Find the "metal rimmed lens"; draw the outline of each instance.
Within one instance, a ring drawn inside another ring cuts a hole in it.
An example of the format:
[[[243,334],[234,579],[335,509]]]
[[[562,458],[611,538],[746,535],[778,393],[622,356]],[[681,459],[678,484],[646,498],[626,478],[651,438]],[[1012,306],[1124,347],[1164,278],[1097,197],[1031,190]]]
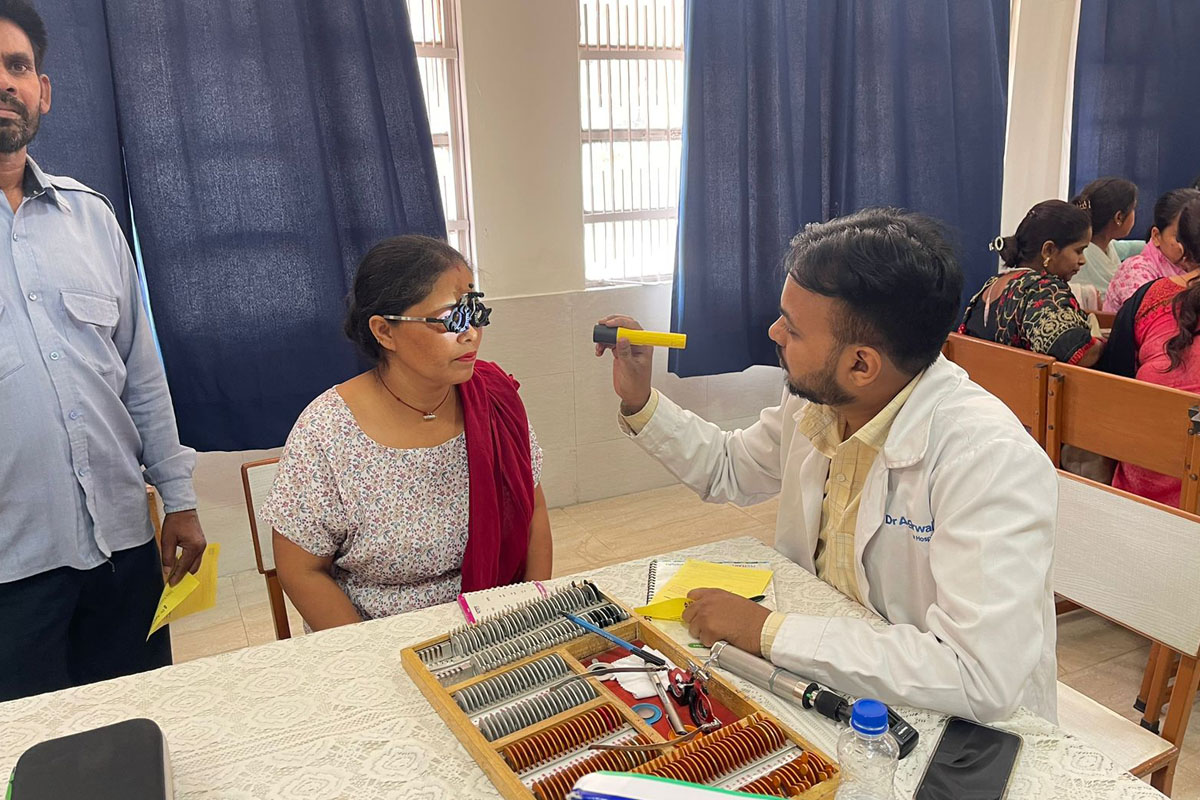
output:
[[[447,315],[439,320],[444,325],[448,332],[459,334],[466,332],[470,327],[481,328],[490,324],[490,317],[491,309],[483,305],[479,298],[483,296],[482,293],[469,292],[463,296]]]
[[[471,311],[461,303],[454,307],[444,319],[443,322],[446,328],[449,332],[459,334],[465,332],[470,325],[471,319]]]
[[[477,300],[472,314],[471,323],[474,327],[479,328],[485,327],[490,324],[490,316],[492,309],[485,306]]]

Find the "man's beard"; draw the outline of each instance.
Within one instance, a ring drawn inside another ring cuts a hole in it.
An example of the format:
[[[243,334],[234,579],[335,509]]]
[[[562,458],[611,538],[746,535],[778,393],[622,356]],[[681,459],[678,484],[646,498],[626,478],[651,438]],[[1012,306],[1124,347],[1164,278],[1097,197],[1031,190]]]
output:
[[[31,111],[19,100],[6,93],[0,93],[0,110],[8,109],[19,114],[18,118],[0,117],[0,153],[16,153],[26,147],[35,137],[40,125],[40,111],[36,108]]]
[[[787,388],[791,394],[816,404],[830,406],[845,406],[855,399],[837,384],[836,377],[836,367],[837,353],[832,353],[824,366],[820,371],[798,378],[791,375],[784,360],[782,349],[776,346],[780,364],[784,371]]]

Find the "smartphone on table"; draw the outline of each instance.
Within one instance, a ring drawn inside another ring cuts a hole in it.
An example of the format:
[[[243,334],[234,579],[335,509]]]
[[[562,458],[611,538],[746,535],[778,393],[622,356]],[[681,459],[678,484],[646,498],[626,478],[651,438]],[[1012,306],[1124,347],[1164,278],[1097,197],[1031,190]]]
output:
[[[1023,740],[1019,735],[959,717],[951,717],[947,722],[915,795],[915,800],[1003,800]]]

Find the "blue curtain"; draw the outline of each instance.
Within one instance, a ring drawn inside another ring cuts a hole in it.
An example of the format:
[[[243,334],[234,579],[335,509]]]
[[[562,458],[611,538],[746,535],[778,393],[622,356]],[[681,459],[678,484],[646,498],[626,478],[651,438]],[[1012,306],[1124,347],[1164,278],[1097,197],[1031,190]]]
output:
[[[129,188],[160,344],[183,442],[202,450],[234,450],[280,446],[302,408],[324,390],[363,367],[341,330],[344,302],[358,260],[378,239],[403,233],[446,235],[432,148],[405,2],[390,0],[107,0],[107,21],[114,85]]]
[[[1200,173],[1200,48],[1200,4],[1193,0],[1088,0],[1081,5],[1076,62],[1074,108],[1072,134],[1072,185],[1075,192],[1097,177],[1114,174],[1134,181],[1139,188],[1137,236],[1151,227],[1153,204],[1160,194],[1191,183]]]
[[[51,110],[42,120],[40,129],[29,149],[30,154],[46,172],[74,178],[103,193],[111,202],[127,238],[131,238],[130,218],[123,170],[103,4],[90,0],[61,0],[51,3],[38,3],[38,9],[46,25],[49,42],[47,56],[40,68],[51,78],[52,92]]]
[[[929,213],[950,223],[961,240],[968,297],[996,267],[985,246],[998,234],[1006,113],[1009,0],[923,0],[919,2],[870,2],[850,0],[757,0],[741,3],[690,0],[687,6],[684,142],[678,244],[672,316],[673,328],[689,334],[689,348],[672,352],[671,371],[684,376],[740,371],[753,364],[778,364],[775,350],[765,331],[777,316],[786,244],[804,225],[873,205],[894,205]]]

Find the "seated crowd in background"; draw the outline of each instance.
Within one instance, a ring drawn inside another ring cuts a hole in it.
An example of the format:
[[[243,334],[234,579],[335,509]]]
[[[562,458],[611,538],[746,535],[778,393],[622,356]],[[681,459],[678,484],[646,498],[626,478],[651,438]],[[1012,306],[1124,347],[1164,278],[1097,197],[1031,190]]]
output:
[[[998,238],[990,247],[999,253],[1006,269],[987,280],[966,306],[959,333],[1050,356],[1062,362],[1096,369],[1185,391],[1200,392],[1200,353],[1191,345],[1200,328],[1200,190],[1194,187],[1170,190],[1157,199],[1145,245],[1131,256],[1125,238],[1134,226],[1138,187],[1123,178],[1105,177],[1089,183],[1071,203],[1050,199],[1032,207],[1012,236]],[[1111,478],[1113,486],[1168,505],[1179,505],[1182,481],[1126,463],[1101,465],[1084,458],[1082,471],[1064,461],[1063,468],[1107,482]],[[1099,307],[1116,314],[1109,340],[1103,339],[1095,316],[1086,312]],[[1071,457],[1091,455],[1070,448]]]

